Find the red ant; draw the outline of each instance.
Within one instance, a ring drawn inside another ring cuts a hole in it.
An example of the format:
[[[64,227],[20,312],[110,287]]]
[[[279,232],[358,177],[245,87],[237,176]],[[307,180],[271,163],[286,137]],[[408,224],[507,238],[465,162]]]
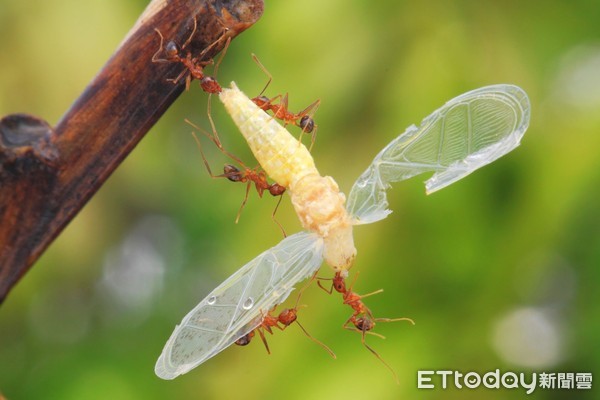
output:
[[[279,222],[275,219],[275,215],[281,201],[283,193],[287,190],[285,187],[277,183],[268,184],[266,173],[257,167],[253,169],[248,167],[237,157],[225,150],[216,134],[212,135],[186,119],[186,122],[196,129],[203,133],[220,149],[222,153],[234,160],[243,167],[243,171],[230,164],[226,164],[223,169],[223,174],[217,175],[213,174],[207,159],[203,152],[201,143],[198,137],[193,133],[195,139],[202,156],[204,164],[209,174],[213,178],[226,178],[233,182],[247,183],[245,195],[237,215],[235,222],[238,223],[241,213],[247,202],[250,189],[253,183],[261,199],[264,191],[268,191],[272,196],[279,196],[279,200],[272,214],[272,218],[286,236],[284,229]]]
[[[348,288],[346,288],[345,279],[347,276],[347,271],[336,272],[332,282],[332,288],[343,295],[343,303],[349,305],[354,311],[348,320],[343,324],[343,328],[360,332],[362,335],[361,340],[363,345],[383,363],[390,371],[393,375],[396,382],[399,383],[398,377],[394,370],[387,364],[377,352],[366,343],[366,334],[371,334],[382,338],[386,338],[378,333],[372,332],[377,322],[386,322],[407,321],[414,325],[414,321],[409,318],[375,318],[369,308],[363,303],[362,299],[380,293],[384,290],[382,289],[363,295],[359,295],[351,290],[354,283]],[[318,280],[318,285],[327,292],[331,294],[332,290],[325,289]]]
[[[297,312],[298,306],[297,305],[291,309],[284,309],[277,317],[271,314],[273,310],[263,315],[263,320],[259,326],[247,334],[235,341],[235,344],[242,346],[248,345],[254,336],[257,330],[259,334],[268,354],[271,354],[264,332],[265,331],[271,334],[273,334],[272,328],[274,327],[282,331],[283,331],[294,322],[299,326],[308,338],[323,348],[335,359],[336,357],[335,353],[326,345],[310,335],[306,329],[297,321]],[[301,292],[298,298],[298,302],[300,298]]]
[[[164,38],[159,30],[155,29],[161,39],[159,49],[152,57],[152,62],[177,62],[182,64],[185,68],[178,77],[171,80],[176,84],[185,73],[189,73],[186,78],[186,90],[189,89],[192,78],[200,81],[200,85],[205,92],[212,94],[219,94],[223,90],[215,78],[204,74],[204,68],[208,65],[213,63],[212,59],[208,61],[201,61],[204,55],[222,40],[224,34],[207,48],[197,57],[193,57],[189,51],[183,58],[180,54],[189,44],[197,29],[197,21],[194,17],[194,26],[191,34],[180,48],[173,40],[164,45]],[[275,118],[279,119],[286,124],[290,124],[300,127],[303,133],[312,133],[312,143],[314,143],[316,126],[312,116],[320,104],[320,100],[315,101],[299,113],[293,113],[288,110],[288,95],[278,95],[271,99],[262,95],[272,81],[272,76],[253,53],[252,55],[254,60],[269,78],[267,83],[259,95],[251,100],[264,111],[272,111]],[[227,38],[221,57],[214,70],[216,77],[218,67],[228,48],[231,38]],[[159,53],[164,53],[165,58],[158,58]],[[278,105],[273,103],[279,99]]]
[[[170,41],[163,47],[164,38],[159,30],[155,29],[161,39],[159,49],[152,57],[152,62],[177,62],[182,64],[185,68],[178,77],[171,80],[176,84],[185,73],[189,73],[186,78],[186,90],[189,89],[192,78],[200,81],[200,85],[204,91],[210,94],[218,94],[223,90],[215,77],[204,75],[204,68],[208,65],[213,63],[212,59],[208,61],[201,61],[204,55],[213,47],[223,39],[224,35],[209,46],[197,57],[192,57],[191,53],[187,52],[186,56],[182,58],[181,53],[190,42],[197,29],[197,20],[194,18],[194,28],[185,43],[180,48],[174,41]],[[312,117],[320,103],[319,99],[298,113],[293,113],[288,110],[288,95],[278,95],[271,99],[262,95],[272,80],[272,76],[253,53],[252,57],[269,78],[267,83],[259,95],[251,100],[264,111],[272,111],[275,118],[282,120],[286,125],[290,124],[300,127],[303,133],[312,133],[311,149],[314,143],[316,132],[316,125]],[[221,56],[213,71],[216,77],[218,67],[226,52],[231,39],[228,38]],[[165,58],[158,58],[159,53],[164,53]],[[273,103],[279,99],[278,105]]]
[[[252,54],[253,59],[268,77],[267,83],[259,95],[251,100],[259,107],[265,111],[269,111],[273,112],[273,116],[287,124],[298,126],[302,131],[302,133],[312,133],[312,144],[314,142],[316,131],[316,125],[312,117],[320,104],[320,100],[315,101],[299,113],[293,113],[288,110],[288,94],[282,95],[278,95],[270,99],[263,94],[272,81],[272,76],[270,73],[258,59],[256,55]],[[278,104],[274,103],[279,100]]]
[[[181,53],[189,44],[197,29],[197,21],[194,17],[194,26],[191,34],[180,48],[174,41],[169,41],[163,46],[164,40],[163,36],[159,30],[155,29],[160,38],[160,45],[159,50],[152,56],[152,62],[177,62],[183,64],[186,68],[174,79],[170,79],[176,84],[183,76],[187,71],[189,74],[186,78],[186,90],[188,90],[191,82],[191,78],[199,80],[200,85],[205,92],[212,94],[220,93],[222,89],[214,77],[204,75],[204,68],[208,65],[213,63],[213,59],[206,61],[201,61],[205,54],[222,40],[224,34],[200,53],[199,57],[192,57],[191,53],[187,52],[186,56],[182,58]],[[215,76],[219,64],[225,53],[230,42],[228,37],[221,57],[215,68]],[[165,58],[158,58],[159,53],[164,53]]]

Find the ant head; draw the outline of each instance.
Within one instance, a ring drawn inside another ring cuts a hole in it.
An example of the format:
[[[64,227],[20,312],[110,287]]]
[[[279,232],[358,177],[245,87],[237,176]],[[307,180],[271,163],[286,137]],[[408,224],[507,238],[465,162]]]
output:
[[[373,329],[375,325],[374,321],[367,317],[363,316],[354,320],[353,322],[356,328],[360,331],[364,332],[369,331]]]
[[[221,92],[222,90],[221,86],[219,84],[214,77],[209,76],[205,76],[200,80],[200,84],[202,88],[205,92],[210,93],[216,94]]]
[[[283,324],[283,325],[288,326],[297,320],[297,313],[295,309],[285,309],[279,314],[278,319],[278,321]]]
[[[276,183],[271,184],[268,189],[271,195],[274,196],[279,196],[283,194],[286,190],[287,189],[283,186]]]
[[[167,60],[175,60],[179,58],[179,54],[180,50],[179,46],[173,41],[168,41],[164,49]]]
[[[267,97],[263,95],[256,97],[253,99],[252,100],[255,104],[265,111],[269,109],[270,101],[271,100]]]
[[[314,129],[315,125],[314,120],[310,117],[306,115],[301,118],[299,125],[303,132],[310,133],[312,133]]]
[[[340,293],[345,293],[346,291],[345,281],[344,278],[341,274],[337,273],[336,274],[333,279],[333,286],[336,291]]]
[[[228,164],[226,164],[223,169],[224,171],[224,176],[229,180],[233,182],[240,182],[242,179],[242,175],[239,169],[232,165]]]

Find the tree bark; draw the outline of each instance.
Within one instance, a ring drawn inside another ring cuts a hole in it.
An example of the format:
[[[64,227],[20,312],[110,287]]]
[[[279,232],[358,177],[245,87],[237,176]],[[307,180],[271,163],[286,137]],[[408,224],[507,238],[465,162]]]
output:
[[[67,224],[92,196],[185,88],[185,78],[175,84],[167,79],[176,77],[185,69],[181,63],[156,63],[151,60],[160,47],[160,38],[155,29],[159,30],[166,40],[172,40],[181,45],[191,36],[196,20],[197,28],[185,50],[197,56],[209,47],[204,57],[207,61],[221,50],[226,41],[218,38],[233,38],[258,20],[263,10],[263,0],[153,0],[111,58],[54,128],[40,118],[24,114],[9,115],[0,120],[0,302]]]

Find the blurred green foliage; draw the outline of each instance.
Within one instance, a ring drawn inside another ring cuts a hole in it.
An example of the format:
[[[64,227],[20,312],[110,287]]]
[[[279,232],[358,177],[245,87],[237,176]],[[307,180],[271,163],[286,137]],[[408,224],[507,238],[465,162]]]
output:
[[[417,370],[501,371],[594,372],[599,379],[600,294],[600,156],[600,6],[597,1],[377,1],[268,1],[261,21],[233,42],[217,76],[223,84],[234,79],[249,96],[259,92],[267,79],[249,55],[255,52],[275,77],[266,95],[289,92],[291,110],[300,110],[319,97],[322,102],[315,118],[320,126],[313,154],[322,173],[334,176],[345,192],[377,152],[408,125],[416,123],[447,100],[467,90],[494,83],[516,83],[530,94],[533,121],[519,149],[441,192],[426,198],[420,178],[397,185],[389,194],[394,213],[382,223],[356,228],[358,293],[384,288],[385,292],[367,300],[375,316],[414,318],[416,326],[400,323],[377,325],[386,341],[370,335],[367,340],[397,372],[402,383],[395,385],[389,372],[361,344],[359,335],[340,328],[350,312],[337,295],[329,296],[314,285],[304,294],[300,320],[313,336],[329,345],[339,356],[335,361],[294,327],[268,338],[272,353],[269,357],[258,339],[246,348],[230,348],[191,372],[171,382],[160,381],[153,373],[154,363],[175,324],[216,285],[257,254],[277,243],[282,236],[270,217],[276,200],[252,194],[238,224],[233,224],[245,188],[208,177],[184,117],[206,127],[206,95],[193,83],[18,285],[0,308],[0,391],[10,399],[181,399],[354,398],[503,399],[524,397],[524,390],[418,390]],[[146,5],[143,1],[0,0],[0,115],[25,111],[56,122],[112,53]],[[217,101],[213,108],[217,126],[227,148],[253,166],[251,155]],[[532,398],[592,398],[592,391],[538,389]],[[278,219],[291,234],[300,228],[287,197],[278,211]],[[213,147],[205,148],[215,171],[227,160]],[[322,276],[332,274],[325,265]]]

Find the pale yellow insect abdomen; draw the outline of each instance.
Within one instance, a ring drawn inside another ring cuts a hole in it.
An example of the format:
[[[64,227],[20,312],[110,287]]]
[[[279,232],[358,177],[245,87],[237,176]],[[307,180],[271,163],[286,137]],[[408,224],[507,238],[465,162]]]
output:
[[[245,138],[251,150],[266,173],[279,184],[287,188],[293,205],[304,228],[318,234],[324,241],[324,260],[337,271],[349,270],[357,253],[353,243],[352,222],[345,208],[345,198],[333,178],[320,176],[310,152],[298,139],[293,136],[271,116],[258,107],[255,103],[239,90],[233,81],[230,88],[224,88],[218,96]]]
[[[294,137],[272,117],[261,109],[236,87],[232,81],[230,89],[224,88],[219,95],[220,99],[245,138],[251,150],[262,167],[271,178],[284,187],[288,187],[304,175],[318,172],[309,151],[298,139]]]

